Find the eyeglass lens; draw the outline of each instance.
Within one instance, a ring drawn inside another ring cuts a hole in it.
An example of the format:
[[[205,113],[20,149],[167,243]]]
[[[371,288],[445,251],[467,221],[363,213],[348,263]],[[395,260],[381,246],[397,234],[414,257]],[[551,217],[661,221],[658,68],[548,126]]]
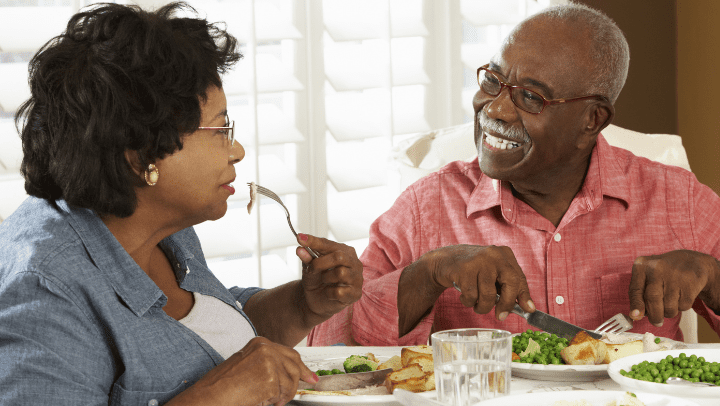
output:
[[[226,134],[227,135],[227,139],[229,142],[231,146],[234,142],[234,121],[231,121],[227,115],[226,116],[226,122],[225,127],[229,127]]]
[[[523,110],[534,114],[539,113],[543,110],[545,102],[543,97],[539,94],[526,88],[514,86],[510,86],[503,84],[497,76],[491,72],[481,69],[478,75],[478,81],[482,90],[492,96],[498,96],[502,90],[502,88],[506,86],[510,87],[511,99],[516,106]]]

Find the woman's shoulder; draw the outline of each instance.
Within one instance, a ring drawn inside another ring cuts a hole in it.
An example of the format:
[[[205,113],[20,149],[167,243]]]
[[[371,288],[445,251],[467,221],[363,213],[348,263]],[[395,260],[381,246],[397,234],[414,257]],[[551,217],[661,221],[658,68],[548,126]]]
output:
[[[33,270],[42,273],[47,270],[63,268],[62,262],[74,262],[77,266],[77,257],[83,257],[82,241],[69,223],[66,213],[45,200],[33,197],[29,197],[16,211],[0,224],[0,281],[11,273]]]

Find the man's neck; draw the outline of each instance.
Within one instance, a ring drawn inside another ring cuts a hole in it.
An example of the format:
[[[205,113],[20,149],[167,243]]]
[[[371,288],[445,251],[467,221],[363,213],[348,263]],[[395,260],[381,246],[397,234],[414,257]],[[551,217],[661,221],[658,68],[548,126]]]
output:
[[[510,182],[513,195],[520,200],[526,203],[542,216],[549,220],[555,227],[559,225],[564,215],[568,210],[573,199],[582,188],[589,165],[589,156],[584,165],[574,166],[572,170],[550,175],[544,174],[541,180],[536,178],[526,181]]]

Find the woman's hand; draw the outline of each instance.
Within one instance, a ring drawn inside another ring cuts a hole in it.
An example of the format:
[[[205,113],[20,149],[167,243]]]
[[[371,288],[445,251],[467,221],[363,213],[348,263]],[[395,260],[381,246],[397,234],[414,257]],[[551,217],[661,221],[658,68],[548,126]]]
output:
[[[306,314],[306,320],[309,325],[316,325],[330,317],[358,300],[362,294],[363,274],[362,276],[363,266],[352,247],[322,238],[315,237],[305,234],[298,234],[298,241],[301,245],[309,247],[319,254],[319,258],[313,259],[303,247],[298,247],[296,253],[303,263],[303,273],[301,283],[308,309],[311,314]]]
[[[253,406],[260,405],[272,405],[281,406],[293,399],[298,388],[299,379],[313,384],[318,382],[318,377],[302,362],[299,354],[292,348],[277,344],[263,337],[255,337],[244,348],[210,371],[202,378],[166,405],[174,405],[243,405]]]

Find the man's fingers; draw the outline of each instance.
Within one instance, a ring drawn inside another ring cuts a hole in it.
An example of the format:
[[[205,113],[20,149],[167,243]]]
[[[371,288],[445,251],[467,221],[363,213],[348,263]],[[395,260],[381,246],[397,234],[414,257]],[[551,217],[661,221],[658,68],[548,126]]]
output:
[[[639,257],[633,264],[631,280],[629,287],[630,311],[630,317],[634,320],[640,320],[645,314],[645,303],[644,301],[646,277],[645,272],[644,257]]]
[[[670,288],[666,284],[665,291],[663,300],[664,312],[663,311],[664,318],[672,318],[676,316],[679,311],[679,307],[680,291],[675,287]]]
[[[646,281],[644,296],[645,306],[648,319],[655,326],[661,326],[664,320],[664,290],[662,285],[662,281]]]

